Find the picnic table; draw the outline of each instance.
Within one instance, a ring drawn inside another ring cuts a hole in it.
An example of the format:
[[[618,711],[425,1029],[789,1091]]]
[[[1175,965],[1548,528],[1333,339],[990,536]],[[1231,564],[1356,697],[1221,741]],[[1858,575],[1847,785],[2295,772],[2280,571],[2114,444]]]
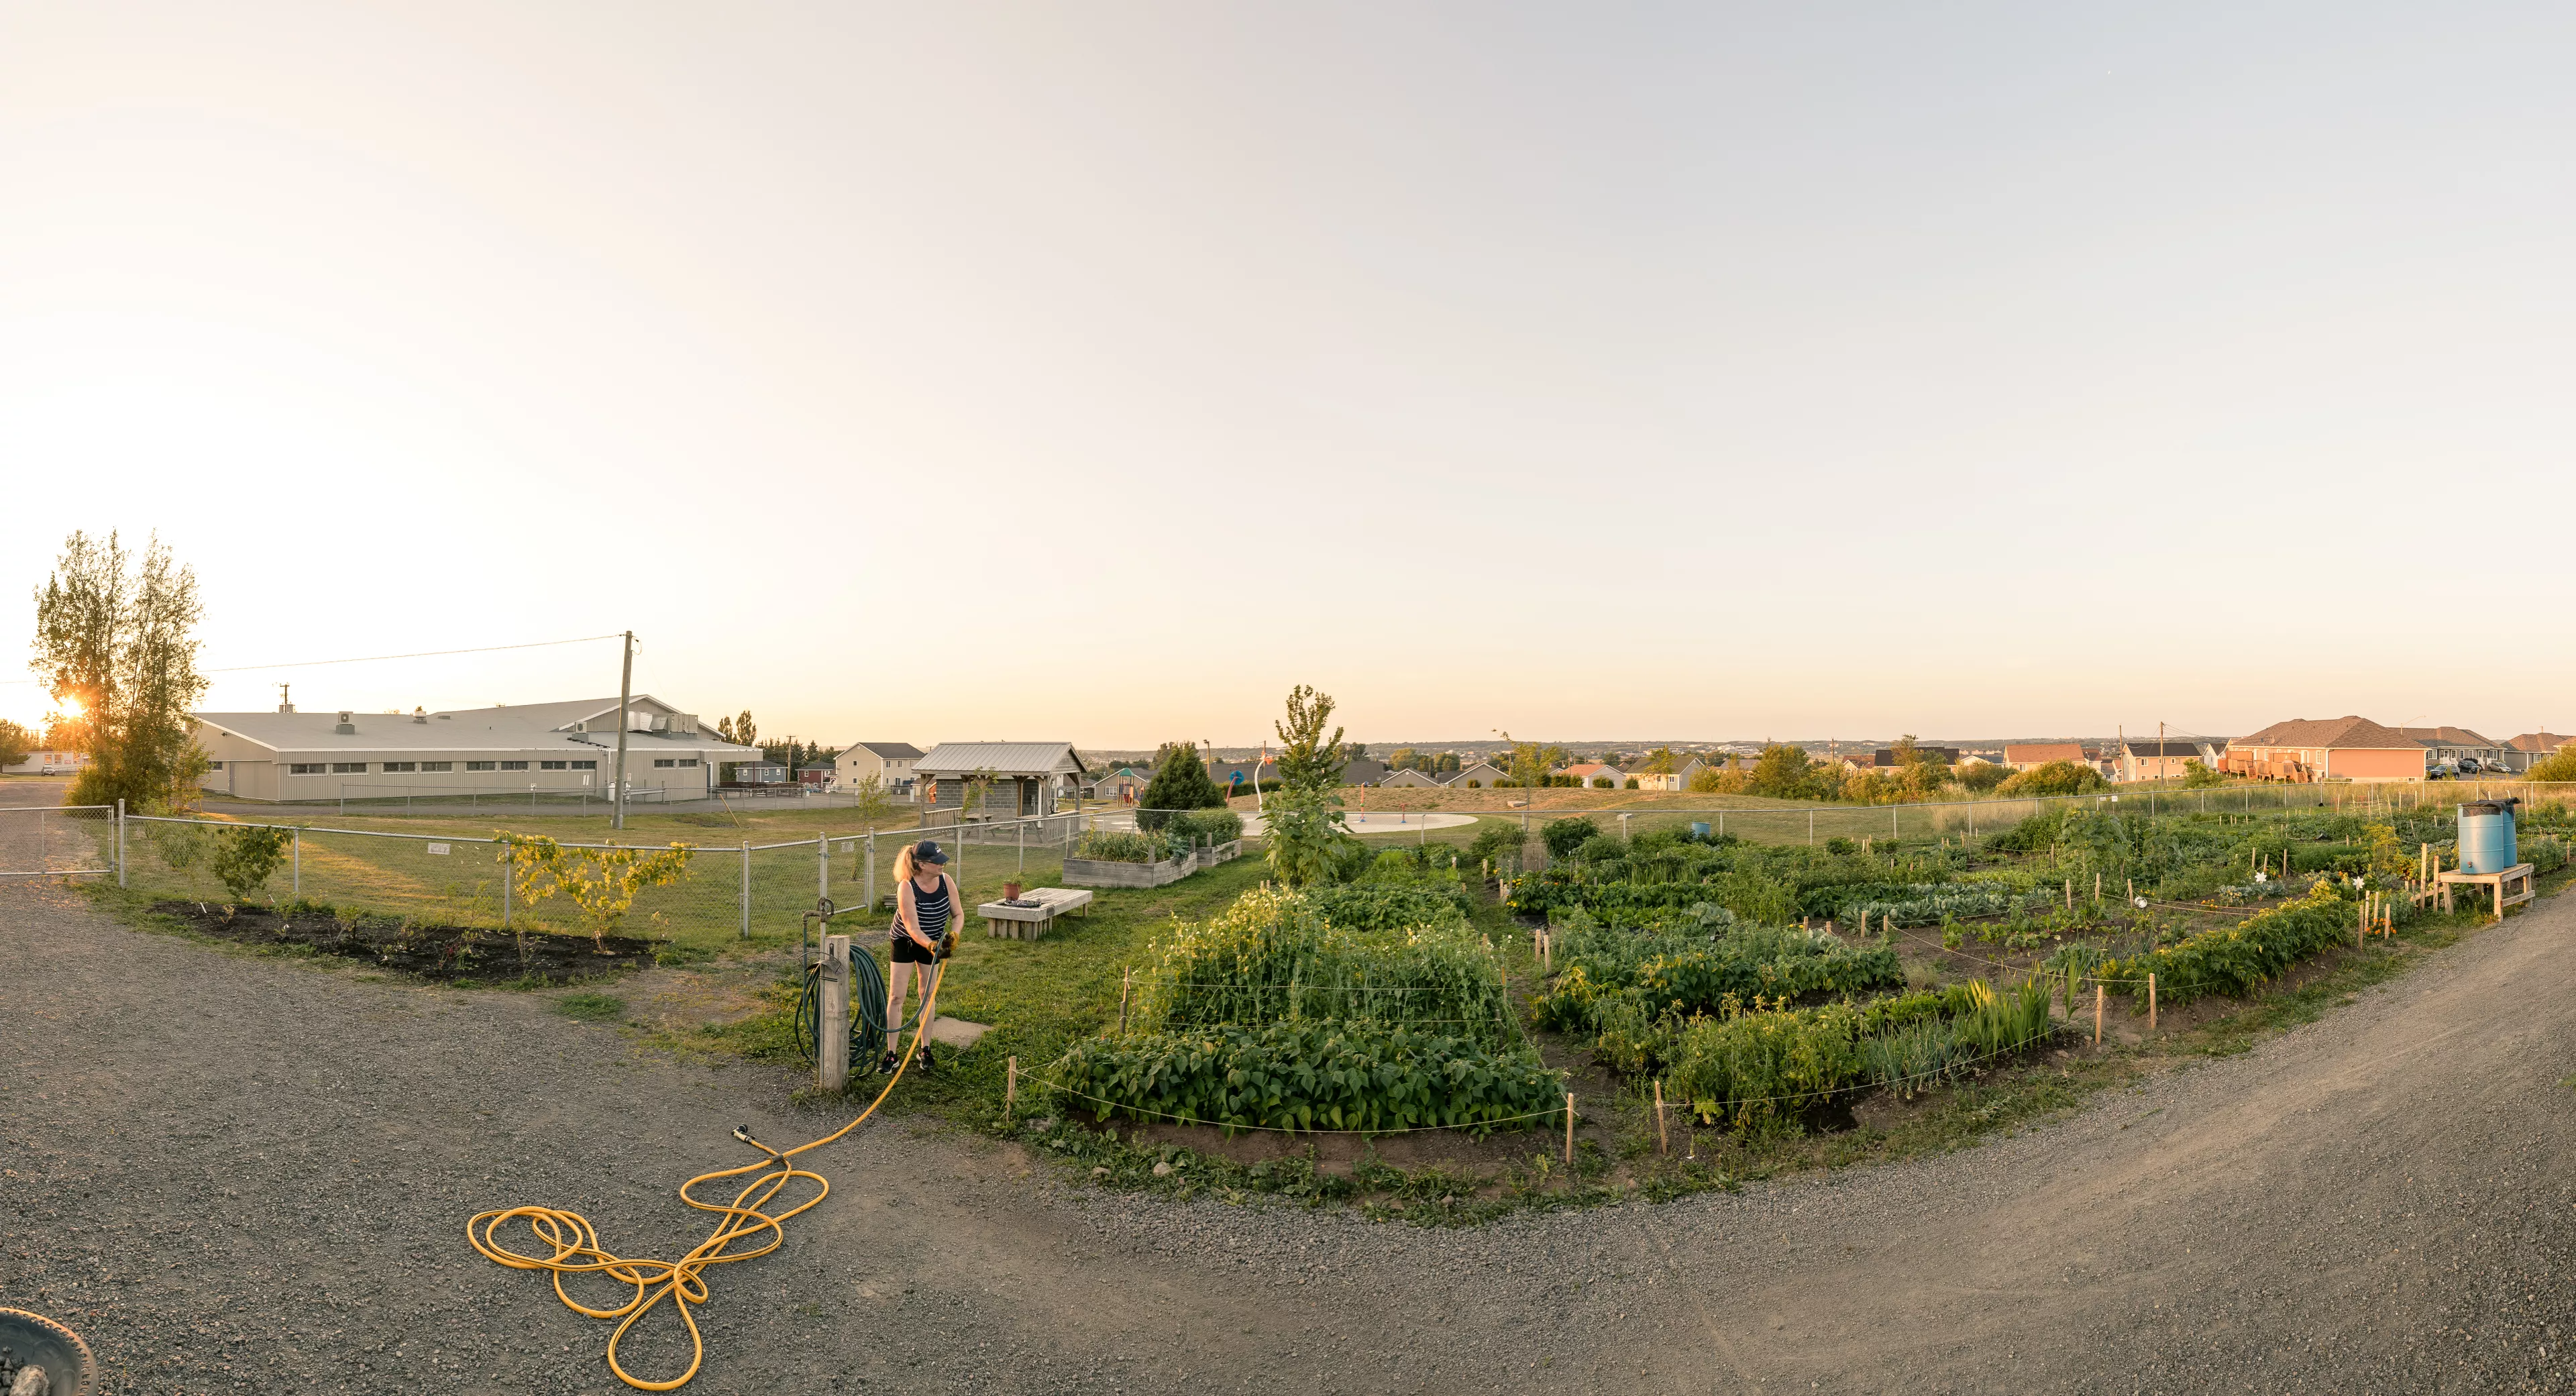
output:
[[[977,911],[987,922],[987,936],[1029,940],[1040,938],[1058,917],[1089,907],[1094,893],[1084,889],[1038,888],[1025,891],[1020,900],[1035,904],[1015,907],[1001,900],[978,905]]]

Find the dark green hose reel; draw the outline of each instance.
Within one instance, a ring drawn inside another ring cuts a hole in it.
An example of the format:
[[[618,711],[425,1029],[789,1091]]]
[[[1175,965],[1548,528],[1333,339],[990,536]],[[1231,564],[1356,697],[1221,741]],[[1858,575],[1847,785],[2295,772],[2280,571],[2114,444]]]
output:
[[[855,1070],[870,1070],[888,1049],[889,1035],[886,1022],[887,983],[871,951],[854,944],[850,958],[852,969],[849,1061]],[[834,916],[858,912],[841,912],[829,898],[819,898],[815,910],[804,914],[800,922],[800,960],[804,967],[794,1019],[794,1031],[800,1055],[812,1062],[819,1040],[821,965],[817,924],[827,933]],[[919,1023],[917,1006],[896,1028],[897,1035]]]

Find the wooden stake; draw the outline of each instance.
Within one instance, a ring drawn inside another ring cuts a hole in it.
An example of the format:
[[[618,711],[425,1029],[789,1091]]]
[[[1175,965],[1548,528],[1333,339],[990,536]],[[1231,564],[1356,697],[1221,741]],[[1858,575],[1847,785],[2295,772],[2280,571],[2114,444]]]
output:
[[[2072,885],[2071,876],[2065,880],[2064,896],[2066,909],[2072,910]]]
[[[1656,1119],[1659,1139],[1659,1154],[1669,1156],[1669,1141],[1664,1102],[1660,1079],[1654,1085]]]
[[[2156,976],[2152,971],[2147,978],[2149,1005],[2149,1026],[2151,1034],[2156,1030],[2158,1013]]]
[[[1575,1096],[1569,1091],[1565,1096],[1566,1106],[1566,1118],[1564,1148],[1564,1158],[1566,1165],[1571,1166],[1574,1160]]]
[[[1009,1056],[1006,1062],[1006,1086],[1005,1115],[1006,1123],[1011,1119],[1015,1105],[1016,1083],[1016,1056]]]
[[[2096,988],[2096,1008],[2093,1043],[2098,1048],[2102,1037],[2106,996],[2106,987],[2098,982]]]
[[[1128,1022],[1128,1009],[1130,993],[1132,986],[1132,966],[1122,971],[1122,991],[1119,1021],[1119,1032],[1122,1036],[1126,1034]]]
[[[2102,873],[2096,872],[2092,899],[2098,903],[2101,899]]]

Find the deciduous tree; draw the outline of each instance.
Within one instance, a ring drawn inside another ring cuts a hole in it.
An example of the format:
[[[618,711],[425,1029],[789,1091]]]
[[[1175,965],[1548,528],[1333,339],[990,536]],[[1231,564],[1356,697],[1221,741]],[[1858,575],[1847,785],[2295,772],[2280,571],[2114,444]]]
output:
[[[177,562],[156,535],[139,558],[125,550],[114,532],[102,541],[77,531],[70,536],[46,585],[36,593],[37,625],[32,664],[53,700],[71,710],[57,719],[77,724],[88,761],[67,798],[73,804],[109,804],[121,799],[133,810],[172,809],[192,804],[207,761],[194,742],[192,711],[208,684],[197,667],[196,627],[202,615],[193,570]]]

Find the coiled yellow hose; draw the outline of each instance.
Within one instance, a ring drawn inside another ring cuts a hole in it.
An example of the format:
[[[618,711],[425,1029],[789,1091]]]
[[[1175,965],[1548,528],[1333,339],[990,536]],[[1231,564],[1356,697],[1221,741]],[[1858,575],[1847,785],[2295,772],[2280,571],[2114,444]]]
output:
[[[788,1160],[842,1138],[871,1116],[890,1095],[922,1044],[919,1028],[882,1092],[855,1118],[831,1134],[782,1152],[761,1144],[740,1127],[734,1137],[770,1155],[766,1162],[700,1174],[680,1186],[679,1197],[691,1207],[723,1217],[709,1237],[677,1261],[621,1258],[604,1250],[592,1225],[579,1213],[535,1205],[479,1213],[468,1222],[468,1242],[485,1258],[514,1269],[551,1271],[557,1298],[574,1311],[595,1319],[622,1319],[608,1342],[606,1357],[612,1371],[632,1388],[669,1392],[691,1381],[704,1361],[703,1341],[688,1306],[708,1300],[705,1272],[711,1266],[756,1258],[776,1249],[784,1240],[783,1222],[819,1204],[831,1190],[822,1175],[792,1166]],[[666,1297],[674,1302],[691,1337],[694,1353],[686,1371],[669,1381],[641,1380],[618,1363],[618,1343],[633,1325]],[[565,1275],[597,1273],[634,1286],[635,1297],[615,1309],[598,1309],[576,1302],[562,1287]],[[498,1226],[522,1217],[551,1254],[543,1256],[512,1251],[497,1240]],[[700,1201],[690,1194],[694,1186],[763,1170],[728,1205]],[[774,1216],[763,1210],[795,1178],[811,1179],[819,1189],[811,1199]],[[946,966],[935,967],[918,1022],[934,1022],[934,1004]],[[757,1249],[736,1252],[728,1249],[743,1238],[766,1231],[769,1239]]]

